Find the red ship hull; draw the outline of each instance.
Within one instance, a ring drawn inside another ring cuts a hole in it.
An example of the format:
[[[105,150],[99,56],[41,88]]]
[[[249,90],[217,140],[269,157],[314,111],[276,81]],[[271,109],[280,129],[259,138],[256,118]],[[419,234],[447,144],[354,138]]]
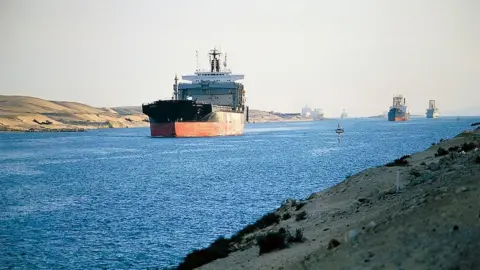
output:
[[[394,121],[406,121],[409,120],[405,117],[395,117]]]
[[[228,136],[241,135],[243,132],[243,126],[233,124],[229,123],[207,122],[173,122],[169,123],[150,123],[151,137],[205,137],[224,136]]]
[[[149,116],[150,128],[151,137],[199,137],[230,136],[239,135],[243,134],[245,120],[245,114],[242,112],[235,112],[229,107],[216,106],[209,104],[196,103],[195,101],[183,100],[174,100],[170,101],[158,101],[154,103],[146,105],[142,105],[144,113]]]

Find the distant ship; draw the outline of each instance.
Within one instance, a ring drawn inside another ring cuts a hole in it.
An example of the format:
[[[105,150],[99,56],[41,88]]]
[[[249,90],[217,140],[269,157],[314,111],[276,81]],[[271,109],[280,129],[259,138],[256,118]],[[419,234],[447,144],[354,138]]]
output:
[[[308,106],[307,104],[303,109],[302,107],[301,116],[306,117],[310,117],[312,111]]]
[[[311,117],[315,120],[324,120],[324,116],[323,109],[315,109],[310,113]]]
[[[181,76],[186,83],[179,83],[176,75],[172,100],[159,100],[149,104],[142,104],[142,112],[149,116],[151,137],[204,137],[238,135],[243,134],[244,124],[248,119],[248,109],[245,105],[245,94],[244,85],[236,81],[244,79],[244,75],[234,74],[226,68],[226,55],[222,69],[220,61],[222,53],[215,48],[209,52],[210,71],[197,69],[194,75]]]
[[[311,118],[314,120],[324,120],[324,114],[322,109],[315,109],[313,110],[306,105],[302,110],[301,115],[304,117]]]
[[[406,104],[406,100],[402,95],[398,95],[393,97],[393,103],[388,113],[388,121],[407,121],[409,117],[409,113],[408,113]]]
[[[429,106],[426,112],[426,117],[429,118],[436,118],[440,116],[440,114],[438,108],[436,107],[435,100],[429,100]]]
[[[341,119],[349,117],[348,116],[346,112],[344,108],[341,114]]]

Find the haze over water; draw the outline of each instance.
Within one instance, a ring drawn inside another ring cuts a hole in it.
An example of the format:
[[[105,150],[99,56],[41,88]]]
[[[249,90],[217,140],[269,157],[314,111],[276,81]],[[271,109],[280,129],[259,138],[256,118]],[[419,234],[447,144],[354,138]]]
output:
[[[301,199],[341,181],[348,175],[370,167],[380,165],[400,156],[428,148],[432,142],[451,137],[468,127],[475,118],[445,118],[435,119],[413,118],[407,123],[394,123],[381,119],[341,120],[345,133],[341,146],[337,143],[336,121],[285,123],[247,124],[244,136],[234,137],[175,139],[150,139],[148,128],[99,130],[83,133],[0,133],[0,243],[0,265],[7,267],[88,269],[103,267],[111,269],[134,269],[175,264],[192,249],[205,246],[221,235],[228,236],[280,205],[283,200],[291,197]]]

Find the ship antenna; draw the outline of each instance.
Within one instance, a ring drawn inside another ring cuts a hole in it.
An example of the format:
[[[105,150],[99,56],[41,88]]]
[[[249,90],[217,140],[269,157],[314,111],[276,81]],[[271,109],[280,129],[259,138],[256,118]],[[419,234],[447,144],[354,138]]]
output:
[[[223,63],[225,70],[227,67],[227,53],[225,53],[224,63]]]
[[[199,61],[198,54],[198,50],[196,50],[196,70],[199,71]]]
[[[179,93],[178,92],[178,78],[177,74],[175,74],[175,78],[174,79],[175,83],[174,88],[174,99],[177,100],[178,100]]]
[[[218,55],[218,58],[216,58],[216,57],[215,55],[216,63],[216,72],[220,72],[221,65],[220,64],[220,52],[218,49],[216,52],[216,55]]]
[[[209,54],[209,59],[211,68],[211,72],[214,72],[214,56],[211,55],[213,54]]]

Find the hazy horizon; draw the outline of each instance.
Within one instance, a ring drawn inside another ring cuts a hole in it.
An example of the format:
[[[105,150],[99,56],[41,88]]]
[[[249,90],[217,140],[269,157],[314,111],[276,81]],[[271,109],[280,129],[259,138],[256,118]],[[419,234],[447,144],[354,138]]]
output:
[[[350,116],[363,116],[376,115],[388,110],[394,94],[404,94],[411,114],[424,114],[429,99],[435,99],[443,115],[480,115],[480,16],[480,1],[470,0],[451,1],[447,0],[391,1],[370,0],[364,1],[290,1],[278,0],[250,1],[188,0],[166,3],[162,1],[76,1],[46,0],[42,1],[2,0],[0,4],[0,35],[4,38],[0,44],[0,94],[32,96],[50,100],[75,101],[98,107],[133,106],[171,96],[174,73],[181,75],[194,73],[196,66],[195,51],[199,51],[200,64],[206,65],[206,52],[215,45],[228,54],[228,64],[234,73],[244,74],[248,105],[252,108],[270,111],[299,112],[306,104],[310,107],[323,109],[327,117],[337,117],[344,108]]]

